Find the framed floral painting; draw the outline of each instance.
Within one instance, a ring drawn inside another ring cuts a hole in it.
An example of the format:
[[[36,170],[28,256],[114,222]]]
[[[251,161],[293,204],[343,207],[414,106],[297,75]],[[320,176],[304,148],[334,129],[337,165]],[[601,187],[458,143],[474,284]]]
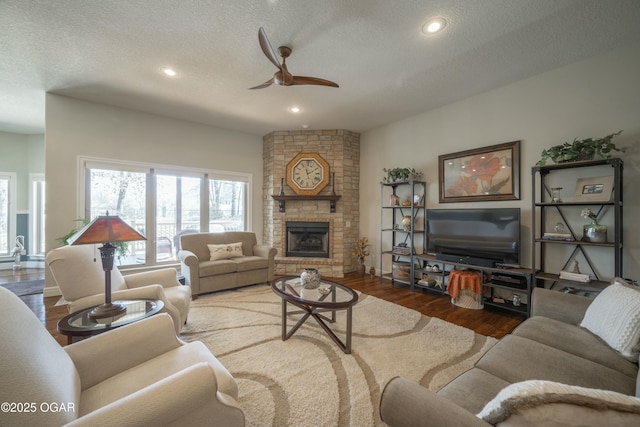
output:
[[[439,156],[439,203],[456,202],[520,200],[520,140]]]

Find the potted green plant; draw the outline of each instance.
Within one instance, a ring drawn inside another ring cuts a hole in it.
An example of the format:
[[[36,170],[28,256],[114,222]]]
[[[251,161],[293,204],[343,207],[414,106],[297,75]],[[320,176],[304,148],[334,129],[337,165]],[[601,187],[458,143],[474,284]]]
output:
[[[611,140],[622,132],[622,130],[606,136],[602,138],[589,138],[581,140],[574,139],[573,143],[565,142],[542,151],[541,158],[536,164],[538,166],[544,166],[549,158],[556,163],[563,163],[567,162],[592,159],[596,156],[606,159],[611,156],[612,151],[624,152],[626,148],[618,148]]]
[[[392,168],[388,169],[383,167],[383,171],[388,175],[383,178],[381,182],[384,183],[402,182],[412,180],[418,179],[422,176],[422,172],[417,171],[413,168]]]

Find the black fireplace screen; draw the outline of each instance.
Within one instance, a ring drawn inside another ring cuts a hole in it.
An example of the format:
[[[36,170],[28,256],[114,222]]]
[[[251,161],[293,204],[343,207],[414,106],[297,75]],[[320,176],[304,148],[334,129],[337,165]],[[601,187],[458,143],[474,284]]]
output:
[[[288,222],[286,224],[286,257],[306,257],[329,258],[329,222]]]

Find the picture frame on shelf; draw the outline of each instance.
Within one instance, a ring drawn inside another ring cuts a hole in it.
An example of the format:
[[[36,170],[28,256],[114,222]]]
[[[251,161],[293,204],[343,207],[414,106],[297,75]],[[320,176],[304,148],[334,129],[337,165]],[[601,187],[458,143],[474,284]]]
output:
[[[607,176],[582,178],[577,179],[573,202],[610,202],[613,189],[614,175]]]
[[[439,156],[439,203],[456,202],[520,200],[520,140],[506,143],[452,153]]]

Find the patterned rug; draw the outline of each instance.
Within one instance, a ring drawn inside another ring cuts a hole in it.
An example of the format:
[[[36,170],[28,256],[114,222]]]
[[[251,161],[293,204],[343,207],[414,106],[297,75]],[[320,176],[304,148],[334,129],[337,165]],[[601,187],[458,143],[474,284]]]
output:
[[[39,279],[37,280],[25,281],[1,284],[0,286],[4,287],[8,289],[18,296],[23,296],[43,293],[44,283],[44,279]]]
[[[396,376],[405,377],[433,390],[437,390],[473,365],[476,360],[496,343],[496,339],[477,334],[473,331],[362,293],[353,313],[352,354],[344,354],[311,317],[288,341],[281,341],[281,301],[266,284],[250,287],[203,296],[192,302],[188,322],[180,337],[186,341],[202,340],[238,381],[240,404],[246,414],[246,426],[384,426],[377,413],[380,394],[387,381]],[[337,322],[332,325],[339,337],[344,338],[346,323],[344,312],[338,312]],[[292,327],[296,316],[291,316],[287,326]]]

